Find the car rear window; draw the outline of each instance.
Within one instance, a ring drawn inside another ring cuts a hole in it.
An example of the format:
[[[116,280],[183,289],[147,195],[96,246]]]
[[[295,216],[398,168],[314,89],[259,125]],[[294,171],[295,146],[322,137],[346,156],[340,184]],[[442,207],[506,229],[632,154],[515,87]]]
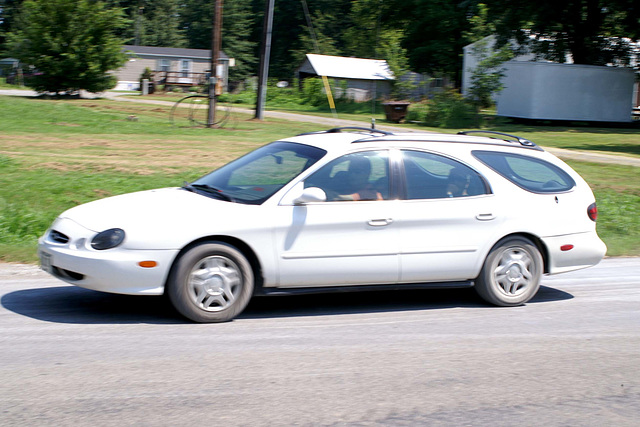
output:
[[[566,172],[557,166],[543,160],[524,155],[489,151],[473,151],[473,155],[479,160],[504,177],[518,186],[528,191],[536,193],[555,193],[568,191],[575,187],[576,183]]]

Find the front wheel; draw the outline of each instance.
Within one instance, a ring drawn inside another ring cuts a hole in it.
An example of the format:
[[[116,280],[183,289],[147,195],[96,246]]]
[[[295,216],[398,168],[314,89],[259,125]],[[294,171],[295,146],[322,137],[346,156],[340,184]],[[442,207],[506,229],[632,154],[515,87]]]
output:
[[[167,284],[167,292],[170,300],[178,312],[193,321],[203,323],[222,322],[231,320],[244,310],[252,295],[254,286],[254,275],[250,264],[240,251],[233,247],[223,243],[204,243],[190,249],[179,258],[171,272]]]
[[[537,292],[540,286],[543,267],[543,260],[539,250],[530,240],[523,237],[509,237],[499,241],[490,252],[476,281],[475,286],[477,293],[486,301],[497,306],[515,306],[523,304],[530,300]]]

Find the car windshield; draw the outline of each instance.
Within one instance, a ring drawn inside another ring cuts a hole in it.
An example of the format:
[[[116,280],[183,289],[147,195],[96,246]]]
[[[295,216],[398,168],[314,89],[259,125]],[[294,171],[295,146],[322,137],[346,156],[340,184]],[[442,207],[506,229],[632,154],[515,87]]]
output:
[[[261,204],[295,177],[315,163],[326,154],[325,150],[302,144],[287,142],[274,142],[251,152],[240,158],[183,187],[188,190],[207,196],[233,202],[248,204]]]

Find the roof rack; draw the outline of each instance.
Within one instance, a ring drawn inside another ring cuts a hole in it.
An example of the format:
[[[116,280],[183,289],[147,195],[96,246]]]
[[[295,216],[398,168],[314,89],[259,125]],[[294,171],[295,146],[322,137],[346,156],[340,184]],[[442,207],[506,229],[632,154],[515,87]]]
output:
[[[358,131],[370,133],[375,133],[383,135],[393,135],[393,133],[391,132],[375,129],[363,127],[349,126],[344,127],[339,127],[333,128],[326,130],[317,131],[313,132],[303,133],[297,136],[330,133],[340,133],[344,131]]]
[[[475,130],[470,131],[461,131],[457,133],[460,135],[466,135],[479,133],[497,135],[508,137],[513,139],[516,141],[512,141],[500,138],[502,140],[509,142],[516,142],[525,147],[533,148],[541,150],[541,148],[531,141],[517,136],[505,133],[493,131]]]

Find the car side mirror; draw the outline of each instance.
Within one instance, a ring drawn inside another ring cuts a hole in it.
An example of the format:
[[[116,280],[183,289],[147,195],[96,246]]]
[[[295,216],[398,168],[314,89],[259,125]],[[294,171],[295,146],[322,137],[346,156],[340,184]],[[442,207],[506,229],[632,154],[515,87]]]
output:
[[[311,187],[304,189],[301,195],[294,199],[294,205],[304,205],[310,203],[325,202],[327,198],[325,192],[321,189],[317,187]]]

